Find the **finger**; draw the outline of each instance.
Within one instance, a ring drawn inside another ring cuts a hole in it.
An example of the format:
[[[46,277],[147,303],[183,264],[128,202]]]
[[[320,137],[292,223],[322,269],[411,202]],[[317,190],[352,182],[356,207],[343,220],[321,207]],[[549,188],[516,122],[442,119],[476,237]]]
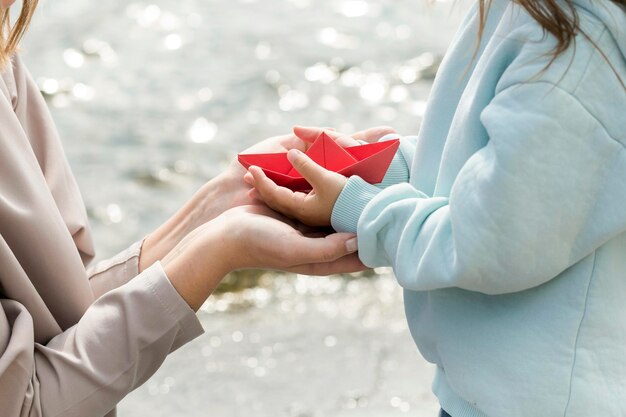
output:
[[[345,256],[334,261],[329,262],[301,265],[291,268],[289,272],[293,272],[307,275],[320,276],[358,272],[369,269],[360,260],[357,253],[353,253]]]
[[[325,133],[341,146],[345,148],[346,147],[359,145],[358,141],[354,140],[353,138],[348,135],[334,131],[336,129],[328,128],[314,127],[310,127],[294,126],[294,132],[298,137],[304,141],[312,143],[318,138],[320,134]]]
[[[360,145],[360,143],[353,137],[349,135],[343,133],[337,132],[332,132],[326,131],[325,133],[330,137],[338,144],[342,147],[347,147]]]
[[[252,186],[254,186],[254,179],[251,173],[247,171],[243,178],[244,182]]]
[[[255,188],[252,189],[248,191],[248,197],[256,201],[258,201],[262,202],[263,200],[261,196]]]
[[[271,208],[289,216],[294,217],[293,213],[297,210],[298,205],[301,204],[305,194],[301,193],[295,193],[287,188],[279,186],[269,179],[261,169],[255,166],[250,166],[249,171],[253,177],[256,190],[263,201]]]
[[[355,235],[350,233],[334,233],[325,237],[315,238],[310,238],[302,237],[288,242],[290,251],[287,256],[291,256],[296,265],[331,262],[357,251],[357,241]]]
[[[392,133],[397,133],[396,130],[389,126],[377,126],[354,133],[352,137],[357,140],[364,141],[369,143],[376,142],[381,138],[386,135]]]
[[[325,133],[338,144],[342,147],[356,146],[360,144],[359,142],[349,135],[343,133],[337,132],[333,129],[315,128],[302,128],[307,130],[302,132],[303,134],[308,135],[306,139],[311,139],[313,142],[321,133]]]
[[[282,141],[281,142],[282,147],[287,150],[292,149],[298,149],[304,152],[310,147],[310,143],[301,139],[293,133],[291,133],[288,138]]]
[[[297,125],[293,127],[293,131],[295,135],[304,141],[312,143],[316,140],[319,135],[325,131],[335,131],[335,129],[330,127],[307,127]]]
[[[314,127],[294,126],[293,131],[295,135],[304,141],[311,143],[315,141],[320,134],[323,133],[324,129],[319,127]]]
[[[287,155],[289,160],[294,167],[307,181],[315,190],[323,190],[327,177],[329,171],[319,165],[304,153],[297,150],[290,150]]]

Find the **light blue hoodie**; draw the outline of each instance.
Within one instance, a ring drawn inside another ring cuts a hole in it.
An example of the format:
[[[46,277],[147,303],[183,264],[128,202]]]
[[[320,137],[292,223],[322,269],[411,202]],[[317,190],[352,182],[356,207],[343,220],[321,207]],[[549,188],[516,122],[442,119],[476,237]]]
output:
[[[369,267],[392,266],[405,295],[406,314],[413,337],[424,357],[438,366],[433,388],[443,408],[454,417],[626,417],[626,91],[615,73],[626,83],[626,10],[607,0],[574,0],[586,38],[582,35],[543,72],[555,43],[519,5],[507,0],[494,0],[477,57],[470,65],[476,39],[478,18],[475,7],[465,19],[437,75],[419,137],[405,137],[382,187],[371,186],[356,176],[349,179],[334,208],[332,222],[339,231],[357,231],[360,257]]]

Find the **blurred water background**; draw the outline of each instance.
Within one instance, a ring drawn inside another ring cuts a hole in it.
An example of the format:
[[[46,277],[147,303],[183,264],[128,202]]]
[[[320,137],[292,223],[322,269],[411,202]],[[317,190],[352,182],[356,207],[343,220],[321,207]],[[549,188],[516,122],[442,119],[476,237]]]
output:
[[[266,137],[288,132],[293,124],[333,126],[345,132],[388,123],[404,134],[417,134],[434,73],[468,4],[417,0],[151,0],[147,2],[64,0],[43,0],[23,45],[23,56],[48,101],[88,208],[99,258],[108,257],[149,233],[184,203],[200,185],[223,170],[237,152]],[[235,275],[199,312],[206,334],[170,356],[159,373],[120,404],[120,416],[382,416],[405,415],[434,416],[438,407],[430,391],[431,368],[418,354],[409,335],[402,310],[402,293],[387,269],[375,273],[325,278],[254,272]]]

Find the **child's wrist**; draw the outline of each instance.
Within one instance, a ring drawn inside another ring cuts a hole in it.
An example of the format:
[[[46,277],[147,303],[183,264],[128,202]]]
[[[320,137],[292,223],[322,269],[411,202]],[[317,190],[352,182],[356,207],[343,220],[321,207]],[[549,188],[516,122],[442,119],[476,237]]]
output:
[[[334,198],[332,198],[330,206],[326,209],[327,217],[326,215],[327,220],[326,224],[331,227],[332,223],[332,214],[336,204],[348,181],[348,178],[342,176],[341,180],[338,180],[338,187],[336,188]]]
[[[374,185],[368,183],[358,176],[354,176],[349,178],[334,204],[331,215],[331,224],[334,229],[339,232],[345,232],[356,233],[357,229],[358,221],[367,204],[382,190]]]

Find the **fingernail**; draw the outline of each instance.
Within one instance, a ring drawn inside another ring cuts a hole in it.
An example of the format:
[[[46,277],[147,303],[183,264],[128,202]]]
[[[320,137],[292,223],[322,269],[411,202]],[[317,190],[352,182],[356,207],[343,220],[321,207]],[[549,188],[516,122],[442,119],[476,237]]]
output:
[[[346,249],[348,253],[352,253],[357,251],[358,247],[358,245],[357,238],[355,237],[346,241]]]
[[[299,156],[302,152],[296,149],[291,149],[290,151],[289,149],[287,156],[289,161],[293,163]]]

